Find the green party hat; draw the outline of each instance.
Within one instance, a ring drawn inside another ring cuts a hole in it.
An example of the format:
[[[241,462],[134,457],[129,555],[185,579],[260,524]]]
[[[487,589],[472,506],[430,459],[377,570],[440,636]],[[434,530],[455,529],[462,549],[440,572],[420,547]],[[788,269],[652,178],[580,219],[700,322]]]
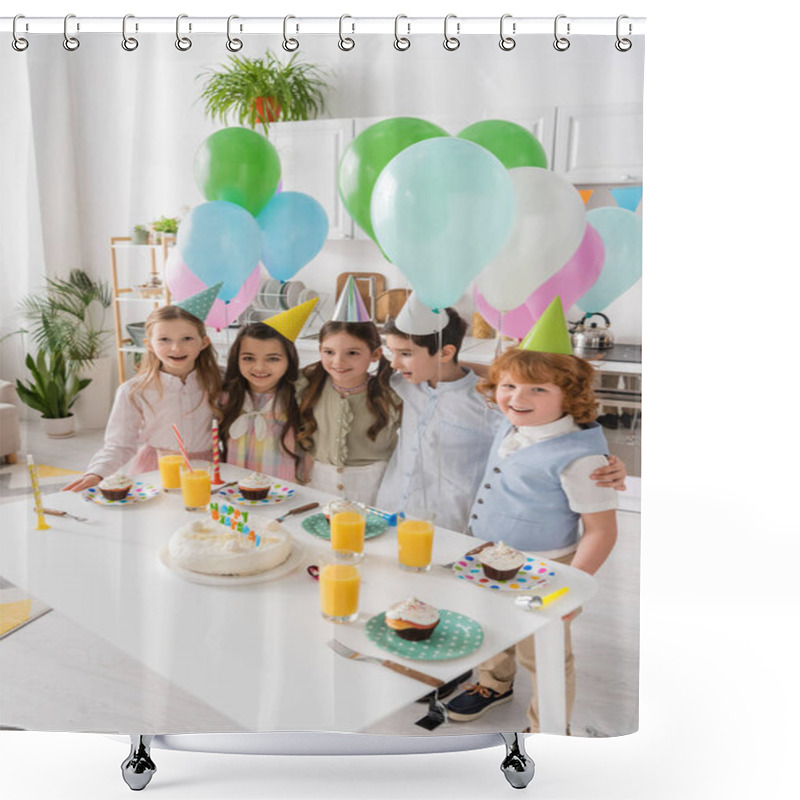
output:
[[[519,344],[519,349],[558,354],[573,354],[572,344],[565,317],[560,296],[557,295],[536,322],[523,341]]]
[[[223,282],[219,282],[198,293],[185,298],[179,301],[174,302],[174,304],[196,317],[204,323],[223,285]]]

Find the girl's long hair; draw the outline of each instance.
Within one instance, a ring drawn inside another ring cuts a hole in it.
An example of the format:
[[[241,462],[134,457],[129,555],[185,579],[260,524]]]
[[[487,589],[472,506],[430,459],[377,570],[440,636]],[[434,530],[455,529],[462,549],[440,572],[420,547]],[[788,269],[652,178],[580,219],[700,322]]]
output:
[[[274,340],[280,342],[288,361],[288,368],[277,384],[273,407],[282,411],[287,415],[281,430],[280,441],[282,449],[294,459],[296,475],[301,464],[301,457],[290,444],[292,435],[297,439],[300,426],[300,418],[298,406],[295,396],[295,385],[299,372],[299,360],[295,344],[269,325],[259,322],[248,324],[240,330],[229,351],[222,390],[224,399],[221,405],[222,414],[219,432],[221,452],[224,459],[227,454],[227,440],[230,427],[240,414],[249,390],[248,380],[241,374],[238,363],[243,339],[249,337],[263,341]]]
[[[193,371],[197,372],[199,382],[205,393],[205,399],[215,415],[219,413],[217,404],[221,387],[221,375],[216,359],[216,351],[211,343],[198,354]],[[147,404],[147,400],[143,395],[144,391],[152,385],[158,388],[159,394],[163,394],[163,387],[160,380],[161,362],[152,350],[147,349],[137,370],[137,381],[131,392],[131,402],[139,409],[138,402],[140,398]],[[147,339],[152,339],[154,326],[158,323],[180,320],[194,325],[199,336],[203,338],[207,336],[205,325],[201,320],[178,306],[168,305],[154,309],[148,316],[145,323],[145,334]]]
[[[376,373],[369,376],[367,387],[367,408],[376,419],[367,432],[369,438],[374,442],[378,435],[390,422],[392,411],[398,412],[401,406],[394,400],[389,381],[393,370],[389,362],[381,352]],[[321,396],[328,375],[319,361],[305,368],[302,372],[309,382],[300,404],[300,418],[301,424],[298,444],[305,450],[311,450],[313,437],[318,428],[314,413],[314,409]],[[373,322],[348,322],[328,321],[321,327],[319,335],[319,344],[323,344],[326,338],[342,331],[366,343],[371,353],[382,347],[382,342],[377,328]]]

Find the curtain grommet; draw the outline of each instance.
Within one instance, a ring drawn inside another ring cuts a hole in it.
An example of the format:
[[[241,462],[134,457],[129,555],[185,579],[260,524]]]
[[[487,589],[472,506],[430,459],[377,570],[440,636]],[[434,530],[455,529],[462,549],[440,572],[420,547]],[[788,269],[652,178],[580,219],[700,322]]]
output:
[[[411,41],[408,37],[410,34],[410,23],[406,23],[407,27],[407,35],[402,37],[399,34],[399,21],[402,19],[407,19],[406,15],[402,14],[395,17],[394,30],[394,48],[401,52],[407,51],[411,45]]]
[[[564,36],[559,34],[559,21],[562,19],[567,19],[567,15],[560,14],[555,17],[554,24],[554,40],[553,45],[556,50],[560,52],[563,52],[569,49],[571,42],[567,37],[570,33],[570,29],[571,27],[569,22],[566,23],[566,31]]]
[[[24,15],[19,14],[14,16],[12,24],[12,48],[18,52],[23,52],[29,47],[29,41],[25,38],[20,36],[17,31],[17,24],[19,19],[25,19]]]
[[[457,36],[460,32],[460,22],[456,22],[456,36],[451,36],[449,32],[449,21],[458,17],[454,14],[447,14],[444,20],[444,36],[443,47],[448,51],[453,52],[459,48],[461,43]]]
[[[127,34],[127,24],[129,19],[134,19],[134,15],[130,14],[126,14],[123,18],[122,25],[122,40],[121,45],[123,49],[129,52],[135,51],[139,45],[138,39]],[[134,23],[135,28],[138,32],[138,24]]]
[[[184,36],[181,34],[180,27],[181,20],[188,18],[188,14],[179,14],[176,19],[176,38],[175,45],[178,50],[182,52],[189,50],[192,46],[192,41],[188,36]],[[191,33],[191,23],[189,23],[189,30]]]
[[[227,38],[225,47],[230,52],[239,52],[243,46],[242,40],[231,36],[231,30],[232,20],[239,19],[238,15],[230,15],[227,20],[226,33]],[[240,30],[241,32],[241,25]]]
[[[72,52],[78,49],[80,42],[78,38],[70,35],[68,29],[69,20],[76,18],[76,14],[67,14],[64,19],[64,40],[62,44],[65,50]],[[79,30],[79,25],[76,23],[76,30]]]
[[[508,52],[514,49],[516,45],[516,40],[511,36],[506,34],[504,29],[506,19],[512,19],[512,14],[503,14],[500,19],[500,37],[499,46],[501,50]],[[516,32],[516,25],[512,20],[512,34]]]
[[[339,49],[345,52],[348,52],[354,49],[355,45],[354,39],[350,36],[345,37],[343,33],[343,28],[344,20],[353,18],[348,14],[344,14],[339,19],[339,38],[338,45]],[[351,23],[352,28],[351,33],[355,33],[355,24]]]
[[[291,14],[284,17],[283,24],[283,39],[282,46],[285,51],[290,52],[296,52],[299,48],[299,42],[297,38],[291,37],[288,36],[288,24],[289,20],[293,20],[297,18]],[[299,31],[299,25],[296,26],[296,31]]]
[[[628,38],[621,36],[621,24],[622,20],[630,19],[627,15],[621,15],[617,17],[616,24],[616,35],[615,48],[620,52],[628,52],[632,47],[632,41]],[[628,36],[632,35],[632,26],[630,22],[628,22]]]

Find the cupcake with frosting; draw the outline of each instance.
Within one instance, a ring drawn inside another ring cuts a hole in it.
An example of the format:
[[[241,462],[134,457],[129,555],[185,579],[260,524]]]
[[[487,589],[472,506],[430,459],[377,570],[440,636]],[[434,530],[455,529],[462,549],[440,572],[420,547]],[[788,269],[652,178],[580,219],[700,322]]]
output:
[[[266,499],[269,493],[272,483],[272,479],[267,475],[260,473],[252,473],[250,476],[238,482],[238,488],[244,499],[252,501],[256,501]]]
[[[110,501],[119,501],[125,499],[128,495],[133,484],[133,482],[131,478],[121,473],[117,473],[104,479],[98,484],[98,488],[104,498]]]
[[[438,609],[414,597],[409,598],[390,607],[385,614],[385,624],[403,639],[417,641],[429,639],[440,620],[440,615]]]
[[[477,559],[482,566],[485,576],[491,580],[502,581],[513,579],[526,560],[525,554],[511,547],[501,541],[496,544],[482,549],[477,555]]]

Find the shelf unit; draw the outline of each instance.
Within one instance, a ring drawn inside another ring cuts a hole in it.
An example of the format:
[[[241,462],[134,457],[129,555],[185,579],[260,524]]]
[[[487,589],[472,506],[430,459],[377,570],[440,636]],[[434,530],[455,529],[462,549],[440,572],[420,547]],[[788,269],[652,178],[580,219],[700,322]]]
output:
[[[169,249],[175,242],[175,236],[166,235],[159,244],[131,244],[131,237],[109,237],[110,265],[115,329],[118,376],[120,384],[125,381],[125,353],[144,353],[145,349],[134,345],[132,339],[123,333],[123,317],[121,304],[134,303],[144,304],[149,303],[153,309],[170,302],[170,293],[165,281],[165,267]],[[123,285],[120,279],[120,264],[117,257],[123,252],[128,254],[126,268],[129,276],[134,274],[135,269],[142,269],[142,264],[134,264],[131,256],[149,252],[149,271],[145,276],[142,284],[133,286]],[[157,294],[153,292],[157,286],[161,287]],[[148,292],[148,287],[152,293],[141,294],[142,291]]]

